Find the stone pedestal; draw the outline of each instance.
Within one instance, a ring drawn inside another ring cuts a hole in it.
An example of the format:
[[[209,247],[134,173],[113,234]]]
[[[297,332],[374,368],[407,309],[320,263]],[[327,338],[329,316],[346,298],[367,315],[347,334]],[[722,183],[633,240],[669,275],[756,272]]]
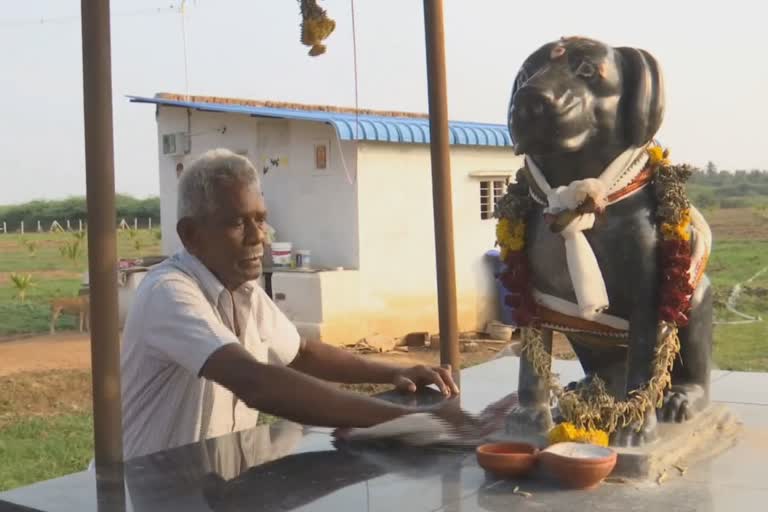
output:
[[[658,423],[658,440],[641,447],[618,448],[613,447],[618,453],[617,464],[611,476],[645,480],[656,480],[664,477],[665,473],[681,474],[688,466],[696,462],[716,455],[732,447],[735,443],[741,430],[741,424],[725,405],[713,404],[689,421],[682,423]]]

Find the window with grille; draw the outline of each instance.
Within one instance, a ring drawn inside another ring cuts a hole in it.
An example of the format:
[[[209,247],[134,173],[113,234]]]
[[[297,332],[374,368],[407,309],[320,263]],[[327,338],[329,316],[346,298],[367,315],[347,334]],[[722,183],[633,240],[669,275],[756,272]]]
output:
[[[493,218],[494,209],[497,202],[504,194],[506,187],[507,179],[495,179],[491,180],[480,180],[480,211],[481,219],[489,219]]]

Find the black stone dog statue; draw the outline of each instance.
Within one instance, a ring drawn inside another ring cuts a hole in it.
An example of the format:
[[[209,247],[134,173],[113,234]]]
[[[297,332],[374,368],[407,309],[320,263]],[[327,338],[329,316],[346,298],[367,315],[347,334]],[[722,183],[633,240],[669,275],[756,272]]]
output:
[[[567,186],[575,181],[599,177],[618,161],[629,162],[643,154],[662,123],[665,103],[663,77],[655,58],[644,50],[626,47],[611,47],[589,38],[565,38],[542,46],[525,60],[516,78],[511,95],[508,123],[517,154],[524,154],[529,168],[535,167],[551,189]],[[552,328],[565,332],[588,378],[598,375],[606,384],[608,392],[621,401],[629,391],[640,387],[649,380],[657,337],[660,272],[656,213],[657,203],[652,187],[647,186],[605,206],[594,218],[594,224],[581,230],[598,264],[607,297],[606,309],[590,302],[596,295],[580,297],[569,272],[569,258],[562,234],[554,231],[544,215],[549,196],[541,198],[526,221],[526,248],[532,287],[553,310],[566,303],[577,313],[594,306],[604,318],[626,323],[624,337],[602,335],[585,329],[561,329],[551,324],[543,329],[544,347],[551,351]],[[712,294],[708,278],[702,277],[692,296],[688,324],[678,330],[682,348],[672,370],[672,384],[656,414],[645,414],[644,423],[619,429],[611,436],[611,445],[640,445],[656,438],[656,421],[683,422],[708,406],[712,339]],[[523,415],[542,432],[552,425],[547,387],[533,370],[530,362],[524,356],[521,360],[519,391]],[[593,278],[584,286],[593,288],[596,282]]]

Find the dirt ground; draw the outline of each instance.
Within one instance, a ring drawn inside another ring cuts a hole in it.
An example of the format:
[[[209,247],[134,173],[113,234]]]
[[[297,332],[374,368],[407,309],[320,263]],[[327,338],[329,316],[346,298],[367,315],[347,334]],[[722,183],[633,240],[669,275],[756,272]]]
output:
[[[22,372],[41,372],[55,370],[91,370],[90,339],[87,334],[75,333],[58,333],[54,335],[44,335],[15,340],[0,342],[0,377]],[[426,349],[412,349],[408,352],[392,352],[376,354],[360,354],[367,358],[403,364],[437,364],[439,360],[439,351]],[[498,353],[504,346],[496,344],[488,345],[483,344],[477,352],[462,354],[463,363],[471,365],[490,359]]]
[[[90,341],[87,334],[73,333],[58,333],[52,336],[38,336],[15,340],[0,341],[0,429],[21,417],[46,417],[58,414],[77,414],[89,411],[91,407]],[[410,348],[408,352],[392,352],[360,355],[367,358],[408,366],[418,364],[435,365],[439,364],[439,351],[432,348]],[[519,343],[514,338],[511,343],[479,342],[474,352],[462,352],[462,367],[470,366],[487,361],[498,356],[503,351],[519,352]],[[565,339],[556,337],[554,343],[554,357],[569,358],[574,357]],[[367,394],[383,391],[391,387],[386,385],[341,385],[348,389]]]
[[[54,370],[65,370],[90,369],[91,365],[89,338],[87,334],[75,333],[58,333],[52,336],[46,335],[25,338],[20,340],[0,342],[0,376],[8,375],[21,372],[40,372]]]
[[[90,339],[87,333],[57,333],[53,335],[42,335],[20,339],[0,341],[0,377],[22,372],[42,372],[54,370],[91,370]],[[439,363],[439,351],[426,348],[411,347],[408,352],[397,351],[375,354],[361,354],[366,357],[405,365],[414,364],[424,364],[433,365]],[[462,366],[469,366],[492,359],[508,346],[504,344],[479,341],[476,352],[462,352]],[[554,355],[558,358],[571,358],[572,354],[568,343],[564,338],[556,337],[554,345]],[[518,341],[514,338],[509,346],[513,352],[517,354]]]
[[[763,240],[768,239],[768,218],[765,214],[750,208],[721,209],[702,212],[711,228],[715,240]]]

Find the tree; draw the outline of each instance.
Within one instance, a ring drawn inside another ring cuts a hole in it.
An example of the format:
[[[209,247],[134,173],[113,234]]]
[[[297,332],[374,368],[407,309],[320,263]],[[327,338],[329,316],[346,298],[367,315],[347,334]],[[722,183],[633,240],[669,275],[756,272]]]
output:
[[[718,172],[717,167],[714,162],[710,161],[709,160],[706,166],[706,172],[707,176],[712,177],[717,176]]]
[[[709,190],[705,190],[697,194],[693,199],[694,205],[702,209],[708,209],[716,207],[718,205],[718,201],[713,191]]]

